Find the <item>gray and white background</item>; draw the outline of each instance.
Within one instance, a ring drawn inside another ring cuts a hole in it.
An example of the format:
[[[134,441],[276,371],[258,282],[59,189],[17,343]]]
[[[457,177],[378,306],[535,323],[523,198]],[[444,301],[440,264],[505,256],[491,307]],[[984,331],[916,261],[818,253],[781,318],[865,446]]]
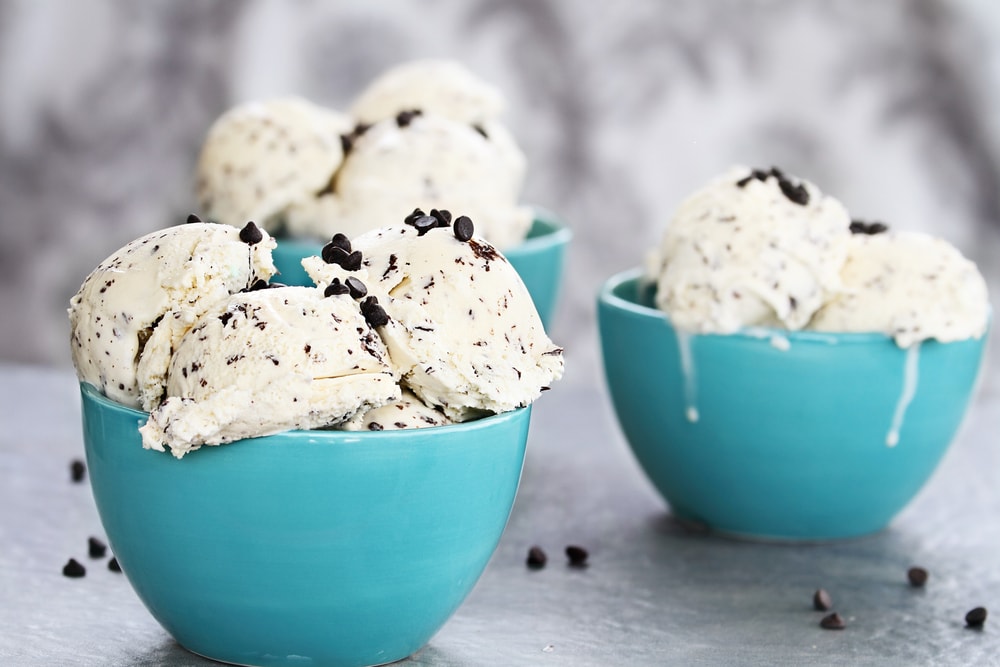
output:
[[[340,109],[374,76],[391,64],[418,57],[453,57],[505,91],[509,104],[505,120],[527,153],[530,167],[524,200],[557,211],[574,230],[562,302],[552,327],[553,338],[567,348],[567,383],[600,382],[593,300],[603,278],[640,261],[684,195],[733,163],[780,167],[813,181],[844,202],[855,216],[942,235],[979,264],[990,281],[995,308],[1000,287],[1000,5],[987,0],[885,2],[764,0],[578,2],[573,0],[257,1],[0,0],[0,282],[0,360],[69,366],[67,302],[91,268],[126,241],[178,220],[193,208],[193,165],[209,124],[230,105],[254,98],[293,92]]]

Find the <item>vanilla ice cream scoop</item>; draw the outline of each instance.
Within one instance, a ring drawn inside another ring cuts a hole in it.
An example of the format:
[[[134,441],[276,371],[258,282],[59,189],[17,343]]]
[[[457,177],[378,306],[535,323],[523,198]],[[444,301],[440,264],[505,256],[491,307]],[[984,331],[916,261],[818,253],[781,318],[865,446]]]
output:
[[[981,337],[987,329],[989,310],[986,282],[975,265],[947,242],[921,233],[900,231],[871,234],[855,234],[850,239],[846,261],[842,269],[843,291],[818,311],[809,328],[822,331],[841,332],[880,332],[893,337],[899,346],[908,347],[924,339],[934,339],[945,342]]]
[[[563,370],[562,350],[547,337],[528,291],[515,270],[493,246],[475,235],[471,219],[461,215],[452,222],[450,213],[437,211],[435,216],[422,215],[420,210],[407,217],[408,224],[389,227],[364,234],[350,243],[341,237],[337,250],[324,249],[324,257],[309,257],[302,261],[306,271],[319,286],[341,284],[356,278],[368,287],[362,305],[385,342],[404,385],[429,406],[440,408],[451,420],[462,421],[489,413],[506,411],[530,404]]]
[[[270,255],[276,242],[252,223],[241,230],[224,224],[194,223],[167,228],[132,241],[102,262],[85,280],[69,306],[72,358],[80,379],[95,386],[113,400],[132,407],[153,408],[162,397],[170,355],[177,342],[200,315],[226,301],[230,295],[261,281],[266,281],[276,272]]]
[[[400,399],[362,413],[344,423],[339,427],[343,430],[357,431],[366,430],[396,430],[440,426],[452,423],[441,411],[430,407],[421,402],[413,393],[407,390],[403,390]]]
[[[397,223],[416,205],[424,209],[447,208],[463,211],[475,221],[478,234],[500,248],[513,246],[523,240],[532,222],[532,210],[518,204],[526,163],[523,155],[502,127],[488,124],[478,129],[439,115],[404,112],[392,118],[378,122],[354,137],[329,194],[301,201],[289,208],[287,218],[289,234],[302,237],[329,238],[334,231],[352,236]]]
[[[178,458],[204,444],[214,445],[296,428],[307,429],[336,425],[372,408],[399,398],[399,390],[384,344],[364,319],[355,299],[347,292],[324,296],[324,291],[311,287],[280,287],[239,293],[203,316],[181,339],[170,363],[166,399],[151,415],[141,430],[144,447],[161,450],[167,447]]]
[[[351,114],[363,122],[372,123],[395,116],[402,111],[417,109],[467,124],[478,124],[495,119],[504,109],[504,99],[499,90],[478,78],[465,67],[455,61],[426,59],[408,62],[391,68],[378,77],[358,96],[351,109]]]
[[[291,204],[315,197],[328,187],[343,158],[342,135],[350,132],[354,123],[344,115],[331,111],[300,98],[291,97],[249,103],[234,107],[218,118],[208,132],[197,165],[197,198],[205,216],[214,221],[239,226],[252,219],[273,232],[281,224],[286,210]]]
[[[836,200],[820,192],[814,184],[789,177],[776,169],[766,171],[736,168],[688,197],[680,206],[668,226],[659,249],[648,261],[647,278],[657,285],[656,303],[678,328],[697,332],[730,333],[743,327],[759,325],[801,329],[830,296],[838,292],[850,234],[850,218],[845,208]]]

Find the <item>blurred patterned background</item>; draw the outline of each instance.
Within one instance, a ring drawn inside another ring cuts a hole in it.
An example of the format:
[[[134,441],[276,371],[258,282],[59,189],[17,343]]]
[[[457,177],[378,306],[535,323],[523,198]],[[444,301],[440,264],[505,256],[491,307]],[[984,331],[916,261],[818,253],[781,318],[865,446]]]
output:
[[[0,0],[0,261],[8,277],[0,285],[0,360],[69,366],[65,305],[90,269],[129,239],[182,219],[193,207],[193,168],[198,148],[210,123],[231,104],[291,92],[342,109],[375,74],[398,62],[419,57],[457,58],[508,96],[507,123],[527,153],[530,167],[524,200],[558,212],[575,231],[561,307],[552,328],[553,339],[567,347],[567,382],[599,382],[593,299],[600,283],[609,274],[640,262],[684,194],[731,165],[776,166],[813,181],[846,204],[854,215],[943,236],[980,264],[997,295],[1000,286],[1000,9],[992,0],[870,2],[641,0],[617,3],[563,0],[281,1]]]

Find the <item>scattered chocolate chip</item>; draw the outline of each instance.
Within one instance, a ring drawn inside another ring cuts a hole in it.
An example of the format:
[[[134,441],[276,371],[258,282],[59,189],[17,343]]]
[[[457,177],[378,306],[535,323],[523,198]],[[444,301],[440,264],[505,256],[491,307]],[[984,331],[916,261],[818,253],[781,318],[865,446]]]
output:
[[[429,215],[418,217],[412,224],[417,230],[420,237],[429,231],[429,230],[438,226],[438,221],[433,217]]]
[[[349,290],[351,297],[355,299],[360,299],[366,296],[368,292],[367,288],[363,282],[354,276],[351,276],[345,279],[345,285]]]
[[[347,256],[340,264],[346,271],[356,271],[360,269],[364,257],[360,251],[354,251]]]
[[[333,235],[328,245],[341,248],[349,254],[352,250],[352,246],[349,238],[344,233],[338,233]]]
[[[745,187],[751,180],[767,181],[766,180],[770,174],[763,170],[757,169],[753,169],[749,175],[737,181],[736,185],[741,188]]]
[[[188,215],[186,222],[187,224],[198,223],[202,222],[201,218],[196,215],[192,213]]]
[[[63,568],[62,572],[64,576],[72,578],[79,578],[85,576],[86,570],[84,566],[76,560],[71,557]]]
[[[71,480],[76,483],[82,482],[85,478],[86,474],[86,465],[82,460],[78,459],[71,460],[70,466]]]
[[[330,285],[327,286],[324,291],[324,296],[328,297],[347,294],[351,291],[348,286],[342,283],[338,278],[334,278]]]
[[[436,209],[432,209],[430,213],[431,217],[435,218],[438,227],[447,227],[451,225],[452,215],[450,211],[445,209],[440,210]]]
[[[929,575],[928,571],[924,568],[915,566],[908,569],[907,574],[910,585],[917,587],[923,587],[927,582]]]
[[[415,208],[411,213],[404,218],[404,223],[412,226],[417,219],[426,215],[424,211],[419,208]]]
[[[90,558],[95,559],[103,558],[105,556],[107,549],[107,545],[99,539],[91,536],[88,540],[88,553]]]
[[[820,626],[825,629],[834,630],[841,630],[846,627],[846,623],[842,617],[837,613],[835,612],[823,617],[823,618],[820,622]]]
[[[113,572],[121,573],[122,571],[119,563],[116,557],[112,557],[108,563],[108,569]]]
[[[249,221],[241,230],[239,234],[240,240],[252,246],[263,240],[263,234],[253,221]]]
[[[457,239],[463,242],[469,241],[474,236],[474,225],[472,221],[468,216],[462,215],[457,218],[454,222],[453,229],[454,234]]]
[[[526,562],[528,567],[535,569],[543,568],[547,562],[547,556],[543,549],[537,545],[530,547]]]
[[[786,198],[795,203],[804,206],[808,205],[809,201],[809,194],[804,185],[800,183],[798,184],[793,184],[788,180],[783,177],[779,179],[779,187]]]
[[[479,124],[473,124],[472,126],[475,131],[481,135],[484,139],[489,139],[489,136],[483,126]]]
[[[341,264],[351,252],[336,244],[331,241],[324,246],[321,252],[321,256],[324,262],[328,264]]]
[[[361,302],[360,309],[368,324],[373,328],[383,326],[388,323],[389,317],[383,308],[378,302],[377,298],[373,296],[369,296]]]
[[[984,607],[976,607],[968,612],[965,617],[966,625],[971,628],[982,628],[987,618],[987,609]]]
[[[351,136],[346,134],[340,135],[340,140],[343,154],[346,156],[351,150],[353,146],[353,140]]]
[[[813,596],[813,606],[815,610],[822,611],[827,611],[832,608],[832,598],[826,590],[821,588],[816,590]]]
[[[570,545],[566,547],[565,552],[571,566],[578,567],[586,566],[589,554],[585,548],[575,545]]]
[[[422,115],[422,111],[418,109],[414,109],[412,110],[405,110],[398,113],[396,119],[397,126],[401,128],[409,125],[415,117]]]
[[[860,234],[873,235],[883,233],[888,231],[888,225],[881,222],[867,222],[860,220],[852,220],[849,228],[852,234]]]

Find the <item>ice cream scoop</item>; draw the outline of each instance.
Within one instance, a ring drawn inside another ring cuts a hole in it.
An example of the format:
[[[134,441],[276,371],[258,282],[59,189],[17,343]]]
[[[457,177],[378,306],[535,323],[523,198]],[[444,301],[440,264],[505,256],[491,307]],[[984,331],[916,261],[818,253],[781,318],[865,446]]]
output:
[[[252,223],[240,229],[226,225],[196,223],[167,228],[134,240],[107,258],[87,277],[69,305],[72,356],[80,379],[95,386],[110,398],[125,405],[147,409],[157,404],[162,397],[170,355],[180,338],[200,315],[226,301],[230,295],[272,276],[275,270],[270,256],[276,242]]]
[[[207,313],[181,338],[169,366],[166,400],[152,413],[141,430],[144,447],[161,450],[166,446],[178,458],[204,444],[213,445],[290,430],[324,427],[341,423],[364,411],[400,397],[385,345],[365,320],[350,293],[325,294],[321,289],[308,287],[278,287],[237,294]]]

